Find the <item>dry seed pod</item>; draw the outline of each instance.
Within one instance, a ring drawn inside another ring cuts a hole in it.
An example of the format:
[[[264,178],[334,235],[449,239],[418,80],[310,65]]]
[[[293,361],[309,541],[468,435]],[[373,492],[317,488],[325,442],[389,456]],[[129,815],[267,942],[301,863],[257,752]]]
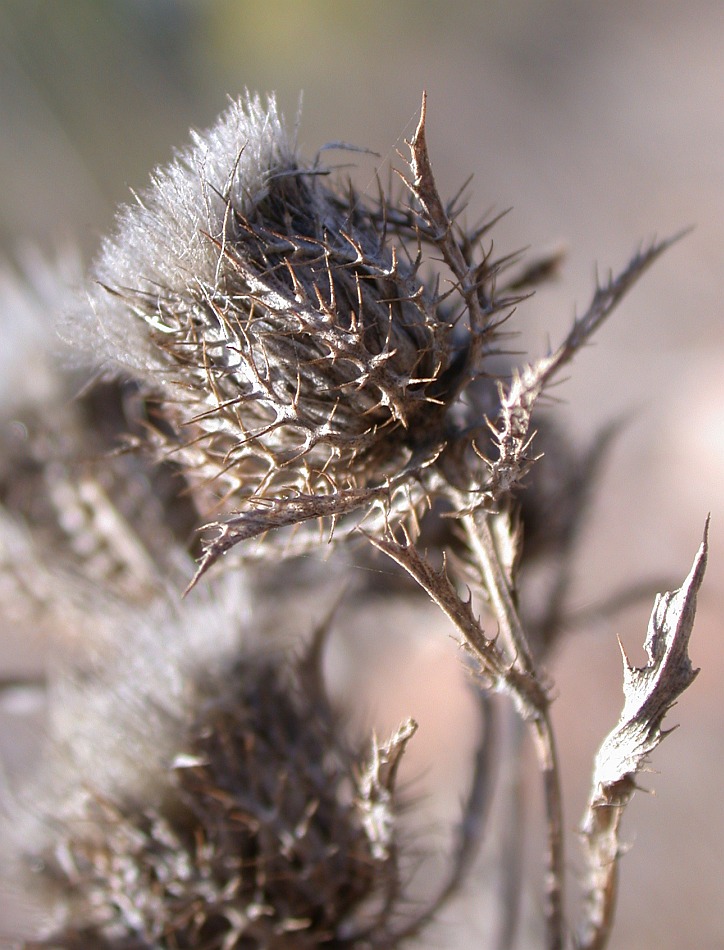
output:
[[[208,624],[225,621],[218,590],[212,600],[194,595],[194,608],[159,607],[145,622],[130,610],[110,623],[105,647],[82,652],[82,668],[74,668],[50,691],[52,742],[36,780],[18,794],[23,806],[4,836],[15,840],[15,881],[25,879],[31,891],[53,909],[26,945],[69,948],[282,948],[328,946],[365,947],[390,941],[404,905],[395,782],[396,766],[415,725],[407,722],[386,747],[348,741],[344,718],[326,697],[320,665],[321,635],[303,658],[233,645],[235,636],[209,643]]]
[[[233,103],[217,123],[165,168],[156,171],[149,189],[120,213],[115,236],[106,242],[93,272],[92,325],[75,315],[67,330],[80,345],[96,347],[98,326],[107,358],[157,395],[175,431],[174,454],[195,484],[213,485],[203,507],[210,512],[221,494],[231,495],[233,507],[297,495],[320,495],[382,483],[402,471],[413,454],[428,416],[440,399],[441,380],[452,359],[449,323],[431,287],[425,285],[414,264],[399,259],[403,242],[416,239],[409,219],[352,193],[331,191],[320,169],[303,164],[273,100],[248,97]]]

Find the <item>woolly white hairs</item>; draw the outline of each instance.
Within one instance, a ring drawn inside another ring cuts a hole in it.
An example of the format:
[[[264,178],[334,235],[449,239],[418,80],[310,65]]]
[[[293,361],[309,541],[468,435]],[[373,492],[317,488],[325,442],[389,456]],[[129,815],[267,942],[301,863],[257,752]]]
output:
[[[264,102],[260,96],[248,94],[232,102],[212,127],[202,133],[191,131],[192,146],[179,150],[173,162],[154,171],[151,187],[118,213],[117,236],[104,240],[94,275],[98,285],[89,287],[90,305],[97,316],[99,328],[89,328],[88,304],[82,304],[63,322],[63,335],[94,360],[104,356],[121,367],[150,375],[153,383],[158,384],[159,359],[141,325],[149,317],[141,313],[137,322],[130,321],[121,307],[109,306],[107,287],[156,297],[159,293],[184,294],[191,287],[213,286],[220,256],[212,241],[223,241],[228,226],[229,206],[244,214],[265,196],[270,179],[296,166],[296,143],[279,111],[273,94]],[[106,349],[98,351],[99,341]]]
[[[50,833],[41,803],[52,803],[54,818],[69,821],[79,812],[88,793],[104,798],[130,795],[154,800],[154,786],[169,773],[169,750],[173,750],[179,731],[186,727],[188,710],[193,704],[193,685],[200,675],[222,678],[224,669],[255,646],[250,634],[249,598],[243,576],[220,581],[180,602],[177,593],[160,594],[155,603],[143,610],[115,600],[69,577],[53,577],[55,598],[46,605],[56,622],[56,636],[63,633],[67,641],[51,647],[54,663],[49,682],[49,752],[31,794],[24,793],[23,800],[41,804],[40,814],[28,816],[20,836],[23,846]],[[36,577],[44,571],[34,564]]]

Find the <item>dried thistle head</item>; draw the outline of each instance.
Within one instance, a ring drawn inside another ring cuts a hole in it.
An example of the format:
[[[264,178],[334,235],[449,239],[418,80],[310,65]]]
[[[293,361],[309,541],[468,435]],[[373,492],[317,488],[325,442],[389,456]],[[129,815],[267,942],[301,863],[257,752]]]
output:
[[[128,610],[108,621],[93,650],[87,642],[64,675],[50,687],[51,742],[39,774],[18,793],[21,816],[2,832],[17,854],[13,875],[50,908],[27,945],[69,948],[214,948],[351,946],[389,945],[404,907],[404,864],[401,859],[396,767],[415,725],[406,723],[386,747],[350,739],[344,715],[327,697],[321,670],[322,634],[301,658],[241,644],[217,589],[213,597],[193,597],[193,608],[158,604],[150,617]],[[226,627],[209,638],[212,623]]]
[[[504,278],[503,273],[518,257],[495,259],[484,241],[493,221],[469,231],[460,224],[461,202],[442,203],[433,175],[425,135],[425,99],[412,141],[403,198],[368,201],[365,196],[328,185],[324,168],[303,163],[275,105],[247,95],[169,166],[156,172],[150,190],[120,214],[115,237],[107,242],[97,263],[90,298],[107,358],[137,378],[159,405],[163,419],[152,438],[179,462],[203,514],[221,513],[217,536],[207,539],[198,575],[235,544],[279,528],[318,523],[365,525],[374,540],[402,520],[413,538],[430,500],[439,498],[456,513],[507,508],[536,460],[531,419],[538,400],[637,279],[670,242],[654,245],[635,256],[624,273],[597,288],[590,306],[557,349],[541,360],[503,371],[490,359],[500,340],[499,327],[530,285],[554,272],[559,253]],[[82,318],[73,325],[76,339],[90,328]],[[293,550],[310,546],[305,535]],[[447,293],[437,292],[441,277]]]
[[[201,503],[208,513],[220,495],[231,495],[234,507],[297,495],[322,495],[387,483],[402,471],[418,448],[427,418],[440,402],[454,351],[448,312],[419,273],[419,260],[408,259],[410,241],[416,238],[410,215],[389,206],[383,197],[374,205],[352,190],[330,189],[324,169],[303,163],[274,101],[248,97],[231,105],[213,128],[201,135],[167,167],[156,171],[150,188],[120,214],[115,237],[107,241],[95,268],[91,300],[109,359],[141,380],[158,397],[173,428],[171,447],[193,483],[211,485],[213,498]]]

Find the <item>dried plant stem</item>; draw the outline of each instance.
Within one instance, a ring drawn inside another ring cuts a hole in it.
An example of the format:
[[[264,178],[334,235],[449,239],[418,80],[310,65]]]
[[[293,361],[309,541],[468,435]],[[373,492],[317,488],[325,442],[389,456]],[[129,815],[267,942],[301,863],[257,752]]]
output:
[[[564,911],[564,854],[562,804],[559,769],[554,735],[549,716],[549,701],[545,690],[539,682],[530,646],[518,613],[513,590],[507,576],[487,515],[481,512],[463,516],[462,521],[473,555],[481,573],[483,582],[500,629],[500,634],[511,658],[512,665],[530,679],[533,687],[523,695],[517,692],[510,693],[522,717],[530,722],[537,756],[542,778],[547,828],[546,900],[547,947],[560,949],[563,945]]]
[[[547,946],[552,950],[562,950],[564,943],[564,889],[565,859],[563,833],[562,800],[559,768],[553,730],[547,710],[535,718],[532,723],[534,742],[543,781],[544,803],[546,816],[547,858],[545,881]]]
[[[543,783],[544,802],[547,819],[547,849],[545,878],[547,950],[562,950],[564,937],[564,855],[562,805],[559,770],[554,736],[549,716],[549,698],[536,673],[534,662],[514,601],[514,596],[485,514],[463,516],[463,522],[480,569],[481,577],[490,596],[492,607],[499,619],[501,636],[510,653],[506,655],[497,640],[486,638],[469,602],[463,601],[448,577],[445,568],[438,573],[407,539],[401,542],[392,537],[382,540],[370,538],[373,544],[403,567],[455,624],[471,652],[481,664],[481,673],[495,690],[506,693],[513,701],[520,716],[530,724]]]
[[[496,937],[492,944],[498,950],[509,950],[514,946],[521,915],[521,906],[525,825],[524,765],[523,744],[525,734],[525,724],[510,708],[510,732],[500,788],[500,800],[506,804],[498,847],[500,875],[498,906],[500,910]]]
[[[504,644],[516,667],[535,678],[535,666],[530,646],[518,614],[513,591],[507,577],[495,539],[491,530],[488,517],[485,513],[465,514],[461,520],[476,564],[480,570],[485,589],[490,599],[492,610],[499,624],[499,630]],[[531,697],[531,702],[535,706],[538,700]]]

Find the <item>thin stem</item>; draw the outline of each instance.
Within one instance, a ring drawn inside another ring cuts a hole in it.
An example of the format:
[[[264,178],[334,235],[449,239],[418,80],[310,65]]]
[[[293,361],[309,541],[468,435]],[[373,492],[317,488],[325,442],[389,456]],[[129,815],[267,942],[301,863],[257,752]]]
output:
[[[510,653],[512,666],[531,679],[537,688],[527,690],[525,696],[513,695],[521,714],[530,723],[542,778],[547,831],[546,868],[545,879],[547,946],[550,950],[561,950],[564,944],[564,877],[565,871],[561,788],[555,740],[549,716],[549,701],[545,691],[540,685],[529,643],[519,616],[512,586],[508,579],[490,525],[489,516],[483,512],[463,516],[463,524],[493,610],[500,626],[500,633]]]
[[[529,643],[520,619],[512,590],[505,573],[497,546],[491,530],[488,518],[484,513],[477,512],[463,516],[462,520],[475,561],[481,572],[485,588],[490,598],[493,611],[500,627],[500,633],[513,662],[525,673],[535,676],[535,666]]]
[[[471,652],[481,664],[481,674],[489,680],[490,687],[511,697],[520,716],[532,726],[535,746],[543,779],[545,807],[547,818],[546,898],[547,950],[560,950],[563,946],[564,862],[562,808],[558,765],[553,734],[548,714],[548,697],[536,674],[522,629],[509,586],[489,529],[486,524],[477,548],[485,553],[483,563],[488,564],[485,573],[496,580],[497,588],[493,603],[505,606],[505,612],[501,611],[501,623],[513,645],[520,644],[512,659],[506,656],[496,640],[487,638],[473,612],[470,600],[464,602],[444,571],[436,572],[409,540],[399,541],[392,536],[385,539],[370,538],[371,543],[403,567],[455,624]],[[476,531],[476,520],[464,519],[469,531]]]
[[[497,903],[500,909],[497,933],[493,944],[497,950],[510,950],[514,945],[520,918],[521,894],[523,870],[523,857],[525,834],[525,810],[523,741],[525,734],[525,725],[518,715],[510,715],[509,733],[505,755],[504,773],[500,784],[500,797],[504,805],[505,811],[502,819],[499,848],[500,883]]]
[[[540,718],[536,718],[532,723],[534,742],[542,775],[547,835],[547,859],[545,879],[547,944],[550,950],[562,950],[564,943],[564,885],[565,863],[562,808],[562,798],[560,786],[560,776],[554,734],[547,711]]]

